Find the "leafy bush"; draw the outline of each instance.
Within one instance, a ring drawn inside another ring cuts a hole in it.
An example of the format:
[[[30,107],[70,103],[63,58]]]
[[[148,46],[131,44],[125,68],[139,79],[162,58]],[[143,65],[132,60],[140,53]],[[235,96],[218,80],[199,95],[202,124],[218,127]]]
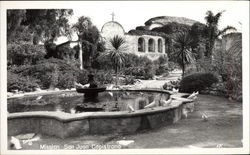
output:
[[[131,85],[135,83],[136,81],[134,77],[132,76],[125,76],[123,83],[126,85]]]
[[[168,57],[166,56],[160,56],[159,58],[153,61],[155,70],[155,74],[157,75],[168,74],[168,63],[167,65],[168,61]]]
[[[114,79],[111,73],[112,72],[108,72],[100,70],[101,71],[96,71],[95,75],[95,79],[98,84],[100,85],[113,83],[114,81]]]
[[[28,92],[33,91],[35,88],[39,87],[38,84],[39,81],[38,80],[33,78],[29,76],[24,76],[26,77],[22,76],[18,75],[19,74],[12,73],[8,71],[7,74],[7,91],[10,92],[14,90],[16,90]]]
[[[95,70],[93,71],[94,77],[94,79],[98,86],[102,86],[101,85],[113,83],[114,79],[111,73],[112,72],[109,72],[101,70]],[[84,70],[82,70],[77,77],[77,82],[82,83],[80,84],[84,84],[88,83],[88,73],[89,75],[88,71]]]
[[[191,93],[194,91],[199,91],[203,90],[208,87],[210,87],[213,83],[217,83],[218,81],[217,77],[214,74],[210,73],[197,73],[186,76],[182,79],[180,83],[180,88],[179,90],[180,92]]]
[[[34,65],[25,65],[16,67],[12,67],[8,70],[11,72],[26,77],[24,76],[29,76],[33,78],[38,80],[38,83],[41,88],[46,89],[55,87],[64,88],[72,88],[74,80],[75,81],[76,80],[80,73],[80,71],[76,66],[75,64],[68,63],[62,60],[51,58],[53,59],[46,59],[38,62],[38,64]],[[87,80],[87,74],[84,78],[86,82]]]
[[[173,71],[175,69],[180,69],[179,65],[172,61],[169,61],[168,64],[168,71]]]
[[[145,74],[144,69],[143,67],[128,67],[130,68],[125,68],[124,70],[124,74],[127,75],[131,75],[136,77],[137,78],[143,78],[141,77]]]
[[[168,90],[172,90],[174,87],[175,89],[179,88],[180,84],[180,80],[176,80],[174,81],[167,82],[163,85],[163,89]]]
[[[168,74],[166,75],[170,74],[168,72],[168,67],[165,65],[161,65],[157,67],[155,71],[156,76],[157,75],[159,75],[166,74],[164,75]]]
[[[62,89],[73,88],[75,87],[74,82],[76,81],[76,77],[71,75],[75,75],[71,72],[67,72],[63,74],[61,73],[59,77],[58,78],[58,82],[56,87]]]
[[[152,79],[154,75],[153,68],[150,66],[145,66],[141,67],[130,67],[125,69],[124,72],[125,75],[135,76],[135,78],[144,79]]]
[[[7,45],[7,57],[8,65],[17,65],[32,64],[36,64],[37,62],[38,61],[44,59],[45,51],[43,45],[34,45],[31,43],[18,43],[20,44],[14,43],[12,43]]]
[[[83,69],[84,70],[79,71],[79,73],[76,77],[76,80],[78,83],[85,84],[88,82],[88,72],[87,71]]]
[[[34,65],[24,65],[16,67],[13,66],[8,68],[8,69],[10,73],[15,75],[19,75],[22,77],[28,77],[32,79],[35,79],[36,85],[34,86],[38,86],[43,89],[54,88],[56,87],[61,89],[65,89],[74,87],[74,82],[76,81],[82,84],[86,84],[88,81],[88,75],[89,73],[85,70],[81,70],[77,67],[77,63],[72,62],[68,63],[63,60],[52,58],[50,59],[46,59],[38,62],[38,64]],[[105,84],[112,83],[114,79],[111,73],[100,70],[98,71],[94,71],[95,76],[95,80],[99,86],[100,85]],[[18,88],[17,89],[21,90],[25,89],[26,91],[26,88],[22,88],[27,85],[25,80],[20,80],[18,84]],[[13,89],[15,80],[12,80],[11,85],[8,85],[8,90],[10,86],[10,88]],[[19,79],[21,77],[15,77],[15,79]]]

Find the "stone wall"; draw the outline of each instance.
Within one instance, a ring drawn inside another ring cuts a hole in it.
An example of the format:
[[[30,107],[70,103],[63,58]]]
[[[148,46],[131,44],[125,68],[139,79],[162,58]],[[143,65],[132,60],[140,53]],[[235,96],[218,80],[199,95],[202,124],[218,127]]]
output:
[[[119,23],[114,21],[110,21],[110,22],[105,23],[102,28],[101,31],[101,36],[105,38],[107,40],[111,38],[116,35],[123,36],[124,36],[125,32],[123,28]]]
[[[19,134],[32,133],[41,133],[41,134],[63,138],[86,135],[93,134],[103,134],[126,133],[134,133],[139,131],[153,129],[175,123],[183,117],[183,112],[188,110],[189,108],[191,113],[194,109],[194,105],[193,101],[185,98],[182,98],[183,94],[179,93],[171,96],[174,98],[173,104],[172,102],[170,106],[162,107],[162,106],[146,109],[138,110],[134,112],[123,111],[117,112],[89,112],[76,114],[72,114],[61,112],[34,112],[12,113],[8,114],[8,136],[14,136]]]
[[[147,56],[149,59],[154,60],[158,58],[162,55],[167,55],[166,51],[165,43],[165,39],[159,36],[141,35],[134,35],[126,34],[125,37],[129,46],[128,52],[130,52],[139,56]],[[145,51],[138,51],[138,42],[139,38],[143,38],[145,42]],[[149,52],[149,39],[153,39],[154,41],[154,52]],[[158,47],[158,42],[159,38],[162,42],[162,50],[160,54]]]
[[[127,52],[129,52],[135,54],[139,56],[147,56],[149,59],[154,60],[158,58],[162,55],[166,55],[165,39],[164,38],[160,36],[146,35],[133,35],[126,33],[125,32],[122,26],[122,25],[117,22],[113,21],[111,21],[104,24],[101,31],[101,34],[106,43],[108,42],[110,38],[115,37],[113,36],[118,35],[125,38],[127,42]],[[138,40],[139,38],[143,38],[145,41],[145,51],[142,52],[138,51]],[[155,51],[149,52],[148,47],[149,49],[149,39],[153,39],[154,41],[154,50]],[[161,47],[163,49],[159,52],[158,46],[158,42],[159,38],[160,39],[162,43]]]

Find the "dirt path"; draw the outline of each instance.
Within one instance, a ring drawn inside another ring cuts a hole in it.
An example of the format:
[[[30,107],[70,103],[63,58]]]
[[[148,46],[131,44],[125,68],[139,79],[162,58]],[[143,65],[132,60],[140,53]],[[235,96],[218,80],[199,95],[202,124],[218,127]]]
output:
[[[140,80],[141,83],[138,84],[133,87],[138,89],[148,88],[156,88],[161,89],[164,84],[169,81],[176,80],[181,77],[181,71],[179,70],[171,72],[170,73],[164,80]]]

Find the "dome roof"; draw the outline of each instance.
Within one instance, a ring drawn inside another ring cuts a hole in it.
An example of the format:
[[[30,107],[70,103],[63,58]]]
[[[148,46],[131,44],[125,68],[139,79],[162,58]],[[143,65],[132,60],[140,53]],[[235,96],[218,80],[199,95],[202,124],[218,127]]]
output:
[[[106,23],[105,23],[102,28],[101,31],[103,37],[109,38],[115,35],[118,35],[123,36],[125,33],[124,29],[121,24],[115,21],[110,21]]]

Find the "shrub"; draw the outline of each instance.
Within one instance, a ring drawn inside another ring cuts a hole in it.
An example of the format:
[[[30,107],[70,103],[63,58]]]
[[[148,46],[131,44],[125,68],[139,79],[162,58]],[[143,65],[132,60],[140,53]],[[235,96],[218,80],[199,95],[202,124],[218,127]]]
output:
[[[158,75],[168,74],[168,69],[167,65],[159,65],[156,69],[155,74]]]
[[[98,86],[102,86],[101,85],[113,83],[114,79],[111,73],[112,72],[109,72],[101,70],[95,70],[93,71],[94,77],[94,79]],[[82,70],[77,77],[77,82],[82,83],[80,84],[84,84],[88,83],[88,73],[89,75],[88,71],[84,70]]]
[[[180,84],[180,80],[176,80],[174,81],[167,82],[163,85],[163,89],[168,90],[172,90],[174,87],[175,89],[179,88]]]
[[[150,64],[146,64],[146,66],[144,68],[144,75],[143,76],[145,80],[152,79],[154,77],[155,73],[153,66]]]
[[[100,70],[101,71],[95,71],[95,78],[96,82],[100,85],[113,83],[114,81],[114,79],[111,73],[111,72],[104,71]]]
[[[124,73],[126,75],[130,75],[134,76],[138,78],[143,78],[141,77],[145,74],[144,69],[143,67],[128,67],[130,68],[125,68]]]
[[[83,69],[84,70],[79,71],[79,73],[76,77],[77,82],[82,84],[86,84],[88,81],[88,72],[87,71]]]
[[[168,71],[173,71],[175,69],[179,69],[181,68],[177,65],[179,64],[174,63],[176,62],[170,61],[168,63]]]
[[[153,68],[150,66],[145,66],[141,67],[131,67],[127,68],[124,70],[124,74],[127,75],[134,76],[135,78],[144,79],[152,79],[154,75],[154,73]]]
[[[163,56],[161,56],[157,59],[153,61],[154,64],[155,74],[158,75],[168,74],[168,63],[167,65],[168,61],[168,57],[165,55]]]
[[[56,59],[52,58],[53,59],[46,59],[38,62],[38,64],[34,65],[24,65],[16,67],[12,67],[8,70],[11,72],[26,77],[24,76],[29,76],[33,78],[38,80],[38,83],[41,88],[46,89],[55,87],[64,88],[72,88],[74,80],[75,81],[76,81],[81,72],[76,66],[74,63],[68,63],[63,60]],[[82,81],[86,81],[87,83],[87,74],[84,76],[80,76],[82,77]]]
[[[31,43],[18,43],[20,44],[14,43],[12,43],[7,45],[7,55],[8,65],[17,65],[32,64],[36,64],[38,60],[44,59],[45,51],[44,47],[41,45],[34,45]]]
[[[203,90],[208,87],[210,87],[213,83],[217,83],[218,81],[217,77],[214,74],[210,73],[197,73],[186,76],[182,79],[180,83],[180,88],[179,90],[180,92],[191,93],[194,91],[199,91]]]
[[[72,72],[67,72],[63,74],[62,73],[58,74],[60,75],[58,78],[58,82],[56,87],[61,88],[59,89],[64,89],[71,88],[75,87],[74,83],[76,80],[76,78]]]
[[[36,88],[39,87],[38,84],[38,80],[33,78],[29,76],[26,76],[26,77],[13,73],[12,73],[8,71],[7,74],[7,91],[9,91],[9,92],[18,89],[16,90],[28,92],[32,91]]]
[[[123,83],[123,84],[127,85],[131,85],[135,83],[136,81],[134,77],[132,76],[125,76]]]

